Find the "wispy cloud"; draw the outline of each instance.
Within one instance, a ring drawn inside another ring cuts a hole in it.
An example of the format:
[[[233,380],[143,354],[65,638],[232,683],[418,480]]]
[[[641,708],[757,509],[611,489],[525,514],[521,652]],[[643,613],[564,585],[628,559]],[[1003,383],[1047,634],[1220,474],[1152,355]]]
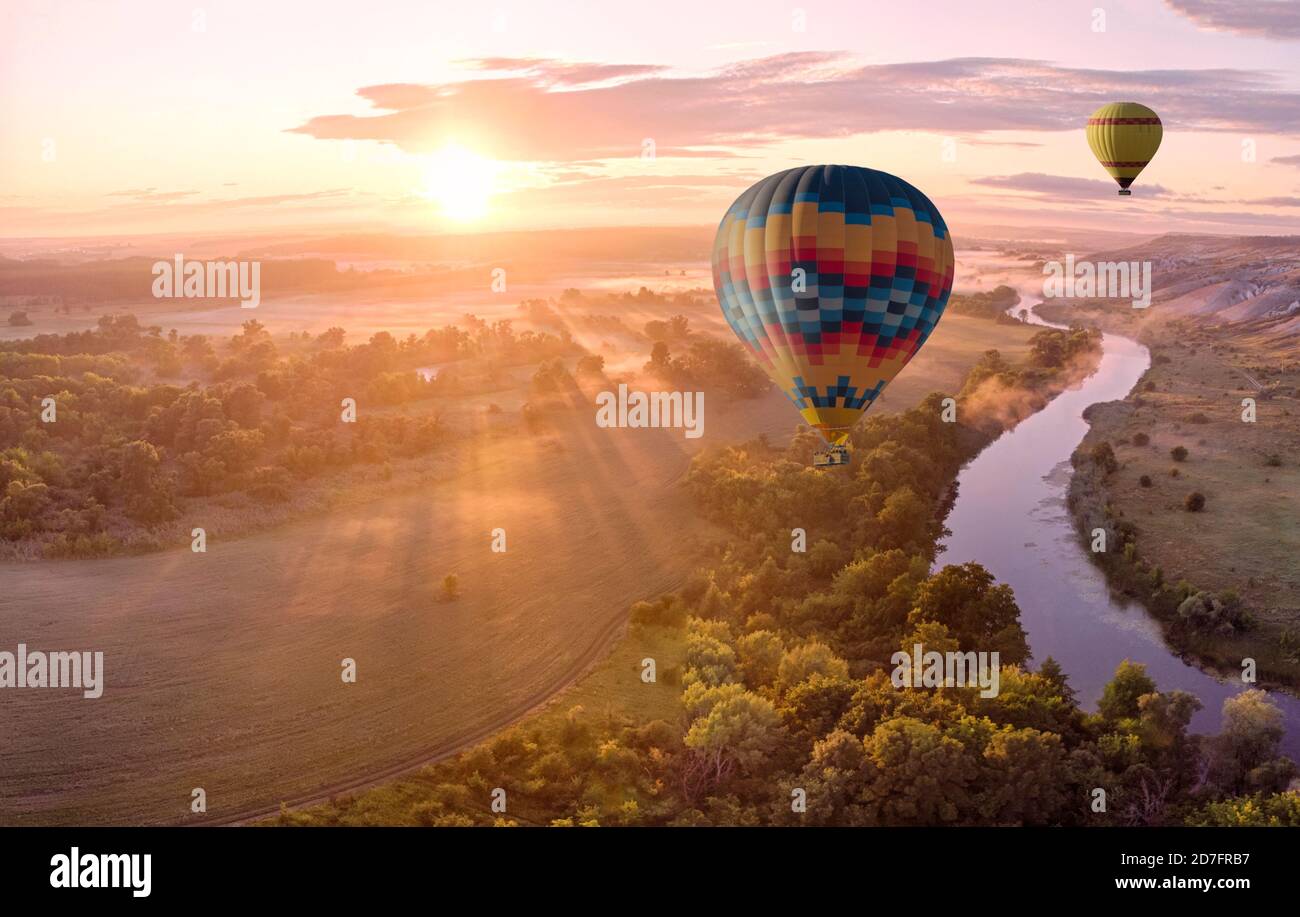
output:
[[[1120,71],[1077,69],[1026,59],[962,58],[926,62],[868,65],[842,53],[800,52],[748,60],[701,76],[679,75],[648,65],[607,65],[539,59],[491,59],[468,62],[474,74],[463,80],[435,85],[383,84],[357,90],[377,111],[361,115],[321,115],[289,130],[317,138],[387,141],[409,152],[427,152],[451,141],[469,145],[501,160],[566,161],[638,156],[645,138],[654,140],[658,156],[701,156],[701,149],[736,151],[794,139],[833,139],[877,131],[918,130],[977,135],[995,131],[1056,131],[1077,129],[1095,107],[1114,98],[1141,98],[1181,130],[1295,133],[1300,122],[1300,94],[1283,87],[1275,74],[1232,69]]]
[[[971,184],[1005,190],[1023,192],[1058,199],[1085,197],[1095,197],[1103,194],[1114,195],[1117,187],[1113,181],[1081,178],[1040,173],[1019,173],[1005,176],[990,176],[972,179]],[[1141,184],[1141,190],[1144,197],[1168,196],[1170,192],[1159,185]]]
[[[1166,0],[1166,5],[1204,28],[1221,31],[1228,31],[1251,36],[1280,39],[1300,39],[1300,4],[1292,0]]]
[[[1067,203],[1074,207],[1091,206],[1114,195],[1116,185],[1110,181],[1037,173],[1021,173],[1007,176],[989,176],[971,179],[971,185],[1021,193],[1033,200],[1055,203]],[[1170,204],[1222,206],[1227,205],[1280,208],[1300,208],[1300,198],[1289,196],[1275,196],[1248,198],[1217,198],[1177,193],[1157,184],[1143,184],[1139,181],[1138,187],[1142,198],[1162,200]],[[1166,210],[1165,213],[1185,218],[1190,210]],[[1210,218],[1220,216],[1223,212],[1206,210],[1201,215]],[[1277,221],[1277,216],[1260,216],[1263,221]]]
[[[163,203],[199,194],[198,190],[185,190],[162,192],[158,191],[154,188],[145,188],[143,189],[129,189],[111,192],[107,192],[106,196],[113,197],[128,197],[136,201],[146,201],[156,203]]]

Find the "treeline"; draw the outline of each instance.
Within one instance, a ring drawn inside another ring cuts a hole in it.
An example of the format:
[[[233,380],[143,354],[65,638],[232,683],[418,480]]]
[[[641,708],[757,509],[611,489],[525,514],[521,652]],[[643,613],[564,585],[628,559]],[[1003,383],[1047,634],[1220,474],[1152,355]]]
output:
[[[809,431],[780,451],[761,441],[704,454],[695,460],[686,483],[706,517],[729,532],[727,541],[678,593],[632,607],[635,633],[676,633],[684,643],[684,662],[659,673],[682,687],[680,718],[643,720],[616,710],[528,720],[482,746],[400,783],[299,812],[283,811],[278,824],[797,825],[1035,825],[1300,824],[1300,796],[1284,791],[1296,769],[1280,752],[1282,716],[1261,692],[1245,692],[1224,704],[1224,730],[1213,738],[1187,732],[1200,701],[1181,691],[1161,692],[1139,664],[1121,664],[1094,714],[1080,709],[1065,672],[1050,658],[1033,667],[1013,594],[976,563],[932,571],[945,500],[959,467],[989,441],[980,431],[943,421],[941,394],[904,413],[871,417],[853,433],[854,461],[846,471],[830,473],[807,467],[808,454],[819,442]],[[1000,652],[1000,692],[985,698],[976,687],[900,688],[891,679],[891,655],[918,645],[941,652]],[[504,814],[490,807],[497,789],[511,800]]]
[[[285,354],[257,320],[246,321],[239,333],[224,341],[141,326],[133,315],[102,317],[93,330],[0,343],[0,541],[48,556],[94,556],[157,546],[148,529],[180,517],[191,500],[238,493],[253,506],[285,502],[303,480],[361,463],[382,464],[427,453],[452,434],[433,409],[409,414],[386,409],[461,391],[466,366],[487,377],[505,367],[582,352],[566,334],[515,332],[507,320],[490,324],[468,316],[466,328],[450,327],[399,340],[384,331],[350,347],[339,327],[317,335],[291,334]],[[358,405],[356,423],[341,423],[346,397]],[[431,363],[451,364],[436,373],[416,371]]]
[[[951,295],[947,307],[952,312],[996,321],[1000,323],[1013,324],[1021,324],[1021,319],[1009,313],[1010,309],[1020,303],[1021,298],[1015,289],[1006,285],[999,285],[991,291]]]

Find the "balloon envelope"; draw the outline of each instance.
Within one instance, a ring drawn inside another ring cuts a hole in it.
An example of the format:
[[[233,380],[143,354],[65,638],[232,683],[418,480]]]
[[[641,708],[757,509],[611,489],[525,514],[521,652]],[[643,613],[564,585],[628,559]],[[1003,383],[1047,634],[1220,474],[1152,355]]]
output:
[[[1088,142],[1093,153],[1104,168],[1117,181],[1123,194],[1156,154],[1161,142],[1163,130],[1161,121],[1154,111],[1142,104],[1131,102],[1105,104],[1091,115],[1086,130]]]
[[[850,429],[926,341],[946,307],[953,281],[954,257],[950,234],[938,210],[918,189],[888,173],[853,166],[824,165],[795,168],[767,177],[747,190],[730,206],[716,233],[712,259],[715,290],[729,326],[809,422],[832,444],[845,442]]]

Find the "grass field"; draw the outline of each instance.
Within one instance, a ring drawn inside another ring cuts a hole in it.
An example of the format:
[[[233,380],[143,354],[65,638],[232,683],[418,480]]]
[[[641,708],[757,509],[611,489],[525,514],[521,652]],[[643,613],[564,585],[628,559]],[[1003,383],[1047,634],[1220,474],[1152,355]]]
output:
[[[684,662],[685,627],[631,625],[606,657],[576,683],[506,732],[516,731],[524,735],[554,730],[562,721],[574,718],[628,717],[640,723],[662,720],[675,725],[683,719],[680,678]],[[444,765],[432,764],[419,772],[295,812],[291,818],[295,824],[360,826],[417,824],[415,804],[428,798],[431,789],[444,782]],[[510,805],[509,819],[525,825],[542,823],[540,814],[530,811],[525,797],[523,802]],[[641,679],[642,659],[654,658],[659,678],[652,684]]]

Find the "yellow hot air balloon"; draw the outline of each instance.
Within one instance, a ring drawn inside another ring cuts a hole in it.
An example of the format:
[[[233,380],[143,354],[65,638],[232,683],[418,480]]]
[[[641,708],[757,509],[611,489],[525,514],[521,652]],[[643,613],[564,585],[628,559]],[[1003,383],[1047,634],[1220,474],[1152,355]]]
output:
[[[730,327],[808,422],[821,433],[830,448],[815,459],[818,465],[847,464],[849,432],[889,383],[924,344],[945,310],[954,278],[954,251],[950,234],[936,206],[914,186],[887,173],[852,165],[803,166],[772,175],[749,188],[729,208],[717,230],[712,261],[716,294]]]
[[[1119,102],[1104,105],[1093,113],[1087,123],[1086,133],[1091,150],[1101,164],[1120,186],[1119,195],[1131,195],[1129,187],[1154,156],[1160,145],[1163,133],[1162,124],[1156,113],[1146,106],[1133,102]]]

